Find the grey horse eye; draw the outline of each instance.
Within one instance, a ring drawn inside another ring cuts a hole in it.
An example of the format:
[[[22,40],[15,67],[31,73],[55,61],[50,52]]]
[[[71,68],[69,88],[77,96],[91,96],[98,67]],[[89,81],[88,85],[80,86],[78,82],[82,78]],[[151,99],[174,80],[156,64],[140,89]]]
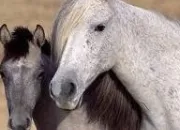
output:
[[[105,25],[101,24],[100,24],[95,27],[95,31],[101,32],[105,29]]]

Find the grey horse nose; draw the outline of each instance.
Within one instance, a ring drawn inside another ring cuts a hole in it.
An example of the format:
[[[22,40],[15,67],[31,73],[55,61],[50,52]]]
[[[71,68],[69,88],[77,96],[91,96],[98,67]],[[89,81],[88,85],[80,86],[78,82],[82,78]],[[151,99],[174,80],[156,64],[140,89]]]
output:
[[[66,97],[67,98],[73,96],[74,92],[75,94],[76,88],[76,87],[74,83],[72,82],[65,82],[60,85],[62,86],[60,86],[54,82],[52,81],[50,84],[50,89],[51,87],[50,92],[51,96],[56,99],[60,97],[61,96],[62,97]]]
[[[25,122],[17,123],[19,124],[15,123],[16,122],[11,119],[9,119],[9,125],[10,129],[15,130],[26,130],[31,124],[31,120],[28,118],[26,118]]]

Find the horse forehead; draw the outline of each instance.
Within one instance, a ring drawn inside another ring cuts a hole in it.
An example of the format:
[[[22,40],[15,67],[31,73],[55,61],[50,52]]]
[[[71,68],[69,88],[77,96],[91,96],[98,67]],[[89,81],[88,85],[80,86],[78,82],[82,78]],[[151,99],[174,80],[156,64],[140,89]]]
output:
[[[104,5],[108,5],[106,4],[101,4],[103,3],[102,0],[80,0],[76,2],[68,7],[68,13],[64,13],[64,19],[58,19],[63,21],[59,23],[62,23],[61,28],[62,31],[66,32],[71,31],[71,29],[75,28],[76,26],[88,19],[88,18],[96,13],[97,13],[96,10],[104,8]]]
[[[78,25],[82,25],[82,23],[86,23],[89,22],[89,19],[96,14],[99,13],[99,10],[108,10],[104,12],[103,11],[104,16],[105,18],[105,16],[109,10],[108,6],[109,4],[105,1],[107,0],[80,0],[73,3],[73,4],[68,6],[67,11],[67,13],[62,12],[64,18],[62,19],[57,18],[59,19],[58,25],[59,24],[60,24],[59,29],[59,31],[61,35],[59,37],[59,42],[60,40],[61,44],[65,44],[65,41],[66,43],[68,37],[70,36],[73,31]],[[100,19],[101,18],[95,17],[94,20]]]
[[[26,66],[31,67],[31,64],[26,63],[28,62],[23,62],[23,60],[19,60],[16,64],[17,67],[21,68],[22,66]]]
[[[21,58],[17,60],[14,60],[12,59],[6,62],[5,65],[6,66],[9,68],[20,68],[24,67],[29,68],[33,68],[36,64],[37,63],[33,61],[29,61],[24,57]]]
[[[10,68],[18,67],[19,68],[24,67],[31,68],[38,65],[39,63],[40,65],[41,57],[41,50],[37,47],[34,45],[30,45],[29,49],[29,53],[25,56],[22,56],[21,58],[14,60],[12,59],[6,62],[6,66]]]
[[[93,15],[93,14],[97,12],[94,10],[96,10],[103,6],[102,2],[104,2],[104,0],[78,0],[73,3],[69,4],[66,8],[63,9],[65,10],[59,13],[63,13],[60,15],[58,15],[58,16],[55,23],[54,30],[57,30],[55,29],[57,26],[58,30],[57,28],[58,33],[54,35],[57,35],[57,38],[56,38],[58,42],[55,46],[55,51],[52,53],[55,53],[57,59],[61,59],[58,57],[62,54],[60,54],[63,50],[64,46],[65,46],[68,39],[72,34],[72,33],[74,30],[78,25],[82,25],[82,23],[85,23],[88,18]],[[63,19],[60,18],[60,17],[62,14]],[[61,51],[58,50],[60,49]],[[62,44],[59,44],[60,43]]]
[[[67,6],[65,13],[62,10],[63,19],[57,18],[58,20],[58,24],[61,24],[59,29],[62,35],[59,37],[62,44],[65,42],[67,37],[71,34],[72,30],[78,26],[78,25],[84,23],[82,22],[87,22],[88,19],[92,16],[97,13],[96,11],[104,9],[108,6],[108,2],[107,4],[106,0],[78,0],[71,4],[72,5]]]
[[[25,60],[26,59],[22,59],[20,60],[15,63],[14,63],[16,67],[21,68],[21,67],[25,67],[30,68],[34,66],[36,64],[34,62]]]

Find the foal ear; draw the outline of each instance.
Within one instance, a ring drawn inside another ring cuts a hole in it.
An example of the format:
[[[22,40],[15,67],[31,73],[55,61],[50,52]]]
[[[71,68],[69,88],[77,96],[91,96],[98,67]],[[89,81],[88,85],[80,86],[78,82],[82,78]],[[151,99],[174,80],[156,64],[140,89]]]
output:
[[[43,27],[41,25],[37,25],[35,30],[33,36],[34,43],[40,47],[42,47],[44,45],[45,41],[45,35]]]
[[[0,28],[0,40],[2,43],[4,45],[10,41],[11,39],[11,35],[9,30],[8,29],[6,24],[3,24]]]

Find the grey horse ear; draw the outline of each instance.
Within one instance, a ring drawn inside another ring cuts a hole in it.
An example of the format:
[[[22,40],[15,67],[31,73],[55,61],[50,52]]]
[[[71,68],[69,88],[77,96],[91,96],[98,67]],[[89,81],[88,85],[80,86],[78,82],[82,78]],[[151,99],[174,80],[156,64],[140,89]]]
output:
[[[9,30],[8,29],[6,24],[3,24],[0,28],[0,40],[3,45],[4,45],[10,41],[11,39],[11,35]]]
[[[35,30],[33,34],[33,37],[34,43],[40,47],[42,47],[44,45],[45,41],[45,33],[43,27],[41,25],[37,25]]]

